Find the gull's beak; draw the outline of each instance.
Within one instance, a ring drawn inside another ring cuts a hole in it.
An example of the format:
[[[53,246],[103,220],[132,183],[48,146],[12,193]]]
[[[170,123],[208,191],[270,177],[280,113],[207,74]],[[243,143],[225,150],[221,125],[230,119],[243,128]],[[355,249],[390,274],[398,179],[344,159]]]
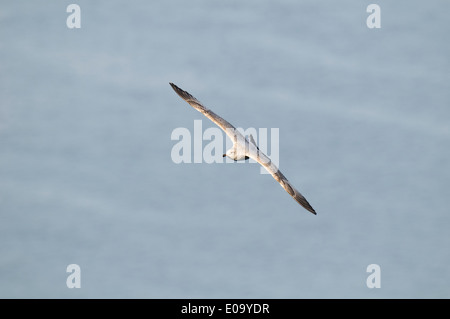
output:
[[[223,157],[226,157],[226,154],[223,154]]]

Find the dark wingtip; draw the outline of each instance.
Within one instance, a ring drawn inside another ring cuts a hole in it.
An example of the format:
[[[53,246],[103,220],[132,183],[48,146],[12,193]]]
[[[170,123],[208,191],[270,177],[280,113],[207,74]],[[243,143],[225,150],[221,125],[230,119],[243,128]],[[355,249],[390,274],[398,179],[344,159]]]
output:
[[[174,83],[170,82],[169,83],[171,86],[175,91],[176,92],[178,92],[178,90],[182,90],[181,89],[177,87]]]
[[[307,210],[313,214],[316,215],[318,214],[316,212],[306,199],[302,196],[303,197],[301,201],[298,201],[301,205],[302,206]]]
[[[179,96],[185,100],[195,100],[195,99],[192,95],[178,87],[174,84],[171,82],[169,82],[169,83],[173,89]]]
[[[303,207],[310,212],[315,215],[317,215],[316,211],[309,205],[309,203],[306,205],[302,204]]]
[[[180,91],[183,91],[173,83],[171,82],[169,82],[169,83],[173,89],[173,90],[179,94]]]

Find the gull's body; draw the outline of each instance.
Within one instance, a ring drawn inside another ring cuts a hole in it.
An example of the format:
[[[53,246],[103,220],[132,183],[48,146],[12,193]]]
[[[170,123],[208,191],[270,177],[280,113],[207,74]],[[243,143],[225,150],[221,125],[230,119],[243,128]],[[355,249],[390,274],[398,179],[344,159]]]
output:
[[[233,143],[233,146],[223,156],[227,156],[235,161],[251,158],[261,164],[299,204],[312,213],[316,215],[315,211],[303,196],[286,178],[279,170],[277,166],[273,164],[269,157],[259,150],[259,149],[252,137],[250,134],[250,141],[246,138],[231,124],[201,104],[197,99],[187,92],[170,83],[170,84],[177,94],[198,111],[200,112],[216,124],[229,136]]]

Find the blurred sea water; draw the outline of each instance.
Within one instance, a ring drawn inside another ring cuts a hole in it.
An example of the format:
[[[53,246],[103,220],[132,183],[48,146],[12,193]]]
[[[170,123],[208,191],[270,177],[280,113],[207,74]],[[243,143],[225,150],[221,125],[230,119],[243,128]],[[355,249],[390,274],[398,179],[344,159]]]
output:
[[[450,249],[448,197],[450,186],[450,55],[448,3],[441,1],[381,1],[381,29],[368,29],[366,23],[368,1],[247,1],[133,2],[132,6],[119,1],[76,1],[81,9],[81,29],[68,29],[66,23],[68,2],[1,2],[0,10],[0,297],[5,298],[450,298]],[[176,83],[237,127],[279,128],[280,171],[302,192],[318,213],[316,217],[299,206],[269,175],[259,174],[258,164],[175,164],[171,158],[171,132],[178,127],[192,128],[195,120],[202,119],[203,129],[215,126],[173,93],[168,83]],[[78,264],[81,269],[81,289],[67,289],[67,265]],[[381,266],[381,288],[368,289],[366,282],[369,264]]]

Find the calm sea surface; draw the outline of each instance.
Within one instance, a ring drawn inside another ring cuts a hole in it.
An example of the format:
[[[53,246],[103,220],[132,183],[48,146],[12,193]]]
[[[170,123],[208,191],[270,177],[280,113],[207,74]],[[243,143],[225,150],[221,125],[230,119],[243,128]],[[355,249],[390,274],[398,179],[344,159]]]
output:
[[[381,8],[381,29],[368,29],[366,23],[368,2],[354,1],[252,1],[136,1],[131,5],[121,1],[76,1],[81,9],[81,29],[68,29],[66,4],[53,1],[4,1],[0,3],[0,298],[450,298],[450,86],[449,2],[441,1],[377,1]],[[215,126],[172,92],[169,81],[179,85],[237,127],[278,128],[280,170],[302,192],[318,213],[316,217],[299,206],[269,175],[261,175],[258,164],[176,164],[171,159],[173,129],[186,128],[193,133],[194,120],[202,119],[203,130]],[[66,266],[77,263],[81,270],[81,289],[68,289]],[[366,282],[369,264],[380,265],[381,288],[368,289]]]

